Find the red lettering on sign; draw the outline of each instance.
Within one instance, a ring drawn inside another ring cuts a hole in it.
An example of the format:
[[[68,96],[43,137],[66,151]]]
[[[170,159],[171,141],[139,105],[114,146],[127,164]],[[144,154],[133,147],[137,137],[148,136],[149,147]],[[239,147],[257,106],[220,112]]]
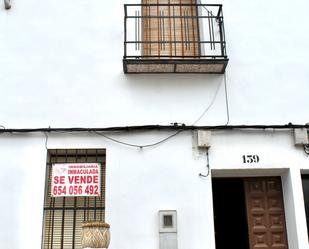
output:
[[[59,178],[59,176],[55,176],[54,179],[54,184],[64,184],[65,182],[65,177],[64,176],[60,176]]]
[[[84,184],[95,183],[99,183],[99,181],[98,176],[68,176],[69,183],[72,184]]]
[[[73,183],[74,177],[75,176],[68,176],[69,182],[71,185]]]
[[[56,176],[54,178],[54,184],[58,184],[59,180],[59,178],[60,177]]]
[[[98,176],[94,176],[93,178],[93,182],[94,184],[99,183],[99,181]]]
[[[51,194],[53,197],[76,196],[100,196],[100,168],[99,164],[73,164],[65,163],[63,164],[57,164],[53,165],[52,180]]]

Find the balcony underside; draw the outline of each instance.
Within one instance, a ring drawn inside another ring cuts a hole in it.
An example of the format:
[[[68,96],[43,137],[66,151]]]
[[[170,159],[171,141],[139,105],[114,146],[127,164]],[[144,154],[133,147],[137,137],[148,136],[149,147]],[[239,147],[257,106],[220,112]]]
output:
[[[191,73],[212,74],[223,74],[228,62],[228,58],[222,59],[123,59],[123,64],[124,72],[127,73],[137,74],[138,73]]]

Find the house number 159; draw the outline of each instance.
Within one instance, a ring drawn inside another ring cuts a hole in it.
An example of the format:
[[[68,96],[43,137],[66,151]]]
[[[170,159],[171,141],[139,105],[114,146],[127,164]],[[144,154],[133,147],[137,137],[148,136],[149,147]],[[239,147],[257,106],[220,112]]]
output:
[[[257,155],[243,155],[242,157],[243,159],[243,163],[251,163],[249,164],[254,163],[258,163],[259,161],[259,156]]]

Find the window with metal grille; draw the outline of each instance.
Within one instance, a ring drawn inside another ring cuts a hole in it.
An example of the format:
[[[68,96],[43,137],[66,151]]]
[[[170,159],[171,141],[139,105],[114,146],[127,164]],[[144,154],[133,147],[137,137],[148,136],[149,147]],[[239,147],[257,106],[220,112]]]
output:
[[[105,161],[106,157],[106,153],[105,149],[51,149],[53,150],[48,150],[46,172],[46,183],[45,190],[44,211],[42,249],[70,249],[81,248],[81,224],[86,221],[105,221],[105,184],[106,166]],[[101,196],[97,197],[51,197],[51,189],[52,167],[54,163],[100,163],[101,167]]]

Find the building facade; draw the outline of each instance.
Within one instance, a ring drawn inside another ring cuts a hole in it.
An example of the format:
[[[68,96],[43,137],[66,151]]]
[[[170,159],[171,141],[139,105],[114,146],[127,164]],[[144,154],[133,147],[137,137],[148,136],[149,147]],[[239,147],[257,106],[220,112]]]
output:
[[[81,224],[86,221],[103,221],[109,224],[111,233],[110,249],[158,249],[241,248],[245,249],[270,248],[309,249],[307,216],[309,195],[308,180],[309,170],[308,131],[309,63],[307,59],[309,38],[308,0],[297,0],[293,2],[271,1],[211,1],[127,1],[69,0],[64,2],[31,0],[23,1],[10,0],[0,3],[0,141],[1,171],[0,176],[1,216],[0,248],[81,249]],[[53,197],[52,173],[54,165],[88,163],[100,165],[100,196]]]

